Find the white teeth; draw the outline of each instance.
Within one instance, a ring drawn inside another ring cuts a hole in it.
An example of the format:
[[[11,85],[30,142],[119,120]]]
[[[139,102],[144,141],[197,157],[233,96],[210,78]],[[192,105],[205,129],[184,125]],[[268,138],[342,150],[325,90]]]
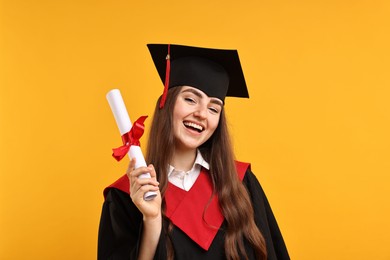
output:
[[[204,130],[203,129],[203,127],[194,123],[190,122],[184,122],[185,125],[196,129],[200,131]]]

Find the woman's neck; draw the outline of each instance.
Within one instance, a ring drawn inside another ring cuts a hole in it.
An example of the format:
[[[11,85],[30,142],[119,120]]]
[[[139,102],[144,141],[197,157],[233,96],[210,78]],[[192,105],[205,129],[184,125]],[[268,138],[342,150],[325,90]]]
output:
[[[180,150],[175,150],[173,156],[171,163],[171,164],[175,169],[184,171],[188,171],[192,168],[196,157],[197,151],[196,149],[194,150],[188,150],[184,151]]]

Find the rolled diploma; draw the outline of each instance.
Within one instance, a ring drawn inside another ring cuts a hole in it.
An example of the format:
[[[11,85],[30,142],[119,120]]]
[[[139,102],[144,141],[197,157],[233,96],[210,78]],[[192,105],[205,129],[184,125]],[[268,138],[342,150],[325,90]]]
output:
[[[106,97],[114,116],[116,122],[120,132],[121,136],[131,130],[132,124],[129,117],[127,110],[120,92],[118,89],[113,89],[107,93]],[[138,168],[144,166],[146,167],[147,165],[143,155],[140,147],[132,145],[129,150],[128,155],[130,159],[135,158],[136,160],[135,168]],[[146,200],[152,200],[158,193],[150,191],[145,193],[144,198]],[[149,173],[139,175],[139,178],[149,178],[151,177]]]

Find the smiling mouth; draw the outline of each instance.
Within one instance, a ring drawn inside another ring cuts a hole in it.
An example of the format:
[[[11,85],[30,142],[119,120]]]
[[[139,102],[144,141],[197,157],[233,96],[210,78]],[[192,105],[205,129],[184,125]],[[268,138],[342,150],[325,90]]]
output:
[[[199,133],[203,131],[203,127],[200,125],[196,124],[192,122],[188,122],[187,121],[183,122],[183,123],[185,127],[196,131],[199,132]]]

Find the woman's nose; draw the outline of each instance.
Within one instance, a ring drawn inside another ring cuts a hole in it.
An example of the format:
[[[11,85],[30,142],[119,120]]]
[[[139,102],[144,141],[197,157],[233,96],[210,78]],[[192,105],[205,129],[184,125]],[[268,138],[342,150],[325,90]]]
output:
[[[199,106],[194,113],[194,116],[198,117],[203,119],[206,118],[207,114],[207,107]]]

